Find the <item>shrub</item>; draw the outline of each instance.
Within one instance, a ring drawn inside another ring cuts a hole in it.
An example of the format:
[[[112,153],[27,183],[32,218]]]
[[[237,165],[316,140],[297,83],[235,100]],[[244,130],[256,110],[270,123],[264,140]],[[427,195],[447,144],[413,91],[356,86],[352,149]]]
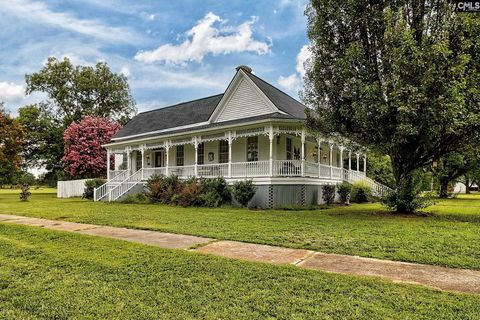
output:
[[[406,208],[405,210],[407,213],[416,212],[431,205],[435,204],[435,200],[437,196],[435,193],[428,193],[421,195],[415,195],[412,201],[409,201],[408,204],[402,202],[396,191],[392,191],[382,198],[381,202],[391,210],[393,211],[397,211],[397,207]]]
[[[103,179],[98,178],[94,179],[88,180],[85,182],[85,187],[83,195],[83,198],[92,200],[94,196],[94,189],[99,187],[103,185],[106,181]]]
[[[256,188],[251,180],[248,180],[244,181],[239,181],[234,183],[233,188],[233,196],[236,201],[243,206],[246,207],[255,194],[256,190]]]
[[[147,183],[147,189],[146,196],[153,202],[157,202],[165,204],[171,204],[185,206],[199,206],[218,207],[231,202],[231,191],[224,178],[206,179],[200,179],[192,178],[186,181],[182,181],[175,176],[166,177],[156,176],[152,176]]]
[[[182,187],[179,193],[175,195],[172,199],[172,203],[186,207],[189,206],[203,206],[203,201],[202,197],[204,190],[204,186],[201,180],[193,178],[185,182],[184,182]]]
[[[322,197],[326,204],[331,204],[334,202],[335,194],[335,186],[333,185],[324,185],[322,188]]]
[[[20,197],[20,201],[28,201],[29,198],[31,194],[30,190],[29,192],[30,187],[28,183],[23,183],[21,187]]]
[[[168,177],[164,177],[157,175],[153,175],[147,182],[147,189],[146,196],[153,202],[157,202],[167,204],[173,203],[171,202],[176,200],[175,199],[180,193],[183,187],[182,183],[177,176],[173,175]]]
[[[201,201],[203,206],[210,207],[217,207],[221,206],[225,204],[230,204],[232,199],[231,190],[224,178],[218,177],[219,178],[207,179],[202,179],[200,180],[203,186],[203,192],[200,196]]]
[[[372,198],[372,192],[370,186],[369,186],[362,182],[356,182],[353,184],[352,193],[352,200],[357,203],[362,203],[369,202]]]
[[[352,185],[348,182],[345,181],[338,185],[338,189],[337,192],[339,195],[340,199],[343,204],[345,204],[349,202],[352,189]]]
[[[124,197],[120,200],[121,203],[128,204],[142,204],[150,202],[148,200],[148,199],[144,193],[135,193],[133,194],[129,194]]]

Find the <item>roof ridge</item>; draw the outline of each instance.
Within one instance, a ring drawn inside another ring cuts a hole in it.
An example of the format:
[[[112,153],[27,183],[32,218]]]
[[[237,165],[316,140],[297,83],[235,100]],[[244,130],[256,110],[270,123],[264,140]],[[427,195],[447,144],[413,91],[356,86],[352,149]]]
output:
[[[201,98],[199,98],[192,100],[182,102],[167,106],[145,111],[138,113],[137,115],[143,114],[156,111],[163,110],[179,106],[185,104],[198,101],[207,99],[219,96],[224,95],[224,93],[219,93],[221,94],[217,94]]]

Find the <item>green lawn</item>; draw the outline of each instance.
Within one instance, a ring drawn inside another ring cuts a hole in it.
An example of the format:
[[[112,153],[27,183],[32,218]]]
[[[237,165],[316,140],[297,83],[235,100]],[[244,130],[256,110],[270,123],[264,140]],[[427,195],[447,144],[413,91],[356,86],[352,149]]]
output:
[[[334,207],[329,209],[310,211],[253,211],[231,208],[210,209],[206,208],[186,208],[157,205],[129,205],[114,203],[96,203],[78,199],[56,199],[54,194],[48,190],[40,190],[33,194],[29,203],[21,203],[18,199],[18,191],[0,190],[0,213],[7,213],[62,220],[199,235],[210,237],[299,248],[305,248],[321,251],[414,262],[480,270],[480,196],[467,196],[457,199],[441,201],[428,209],[433,216],[398,216],[388,213],[378,204],[353,205],[349,207]]]
[[[0,319],[65,319],[69,318],[98,319],[189,319],[197,318],[248,319],[260,318],[309,319],[475,319],[480,313],[480,296],[442,292],[417,286],[394,284],[386,281],[304,270],[291,266],[279,266],[244,262],[177,250],[169,250],[121,241],[0,223]]]

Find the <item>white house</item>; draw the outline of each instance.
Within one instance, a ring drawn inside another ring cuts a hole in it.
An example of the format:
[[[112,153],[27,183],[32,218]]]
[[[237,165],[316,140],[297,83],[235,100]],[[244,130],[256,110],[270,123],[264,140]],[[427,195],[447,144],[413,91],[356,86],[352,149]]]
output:
[[[243,179],[252,179],[257,186],[257,191],[252,204],[261,207],[272,207],[283,204],[312,204],[321,202],[321,185],[336,184],[344,180],[350,181],[363,180],[371,185],[378,194],[384,192],[385,188],[365,176],[366,166],[366,155],[358,153],[353,153],[343,146],[309,133],[305,127],[305,106],[288,95],[254,75],[249,67],[239,66],[235,75],[223,94],[208,97],[138,114],[122,128],[106,147],[109,160],[112,154],[126,155],[126,170],[120,170],[118,160],[114,169],[108,164],[108,182],[95,191],[95,200],[115,201],[130,192],[141,189],[149,177],[155,174],[166,175],[176,175],[182,178],[194,176],[207,178],[222,176],[230,183]]]

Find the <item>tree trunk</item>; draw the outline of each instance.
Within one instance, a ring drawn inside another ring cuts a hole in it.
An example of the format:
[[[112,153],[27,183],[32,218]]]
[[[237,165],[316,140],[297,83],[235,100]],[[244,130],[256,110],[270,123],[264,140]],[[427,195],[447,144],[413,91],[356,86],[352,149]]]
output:
[[[415,189],[415,184],[413,175],[412,171],[401,176],[397,181],[397,194],[396,213],[412,213],[416,210],[414,203],[417,196]]]
[[[448,190],[449,180],[444,179],[440,181],[440,188],[439,197],[442,198],[447,198],[448,196]]]
[[[471,188],[470,180],[471,179],[465,178],[466,194],[470,194],[471,192],[470,188]]]

